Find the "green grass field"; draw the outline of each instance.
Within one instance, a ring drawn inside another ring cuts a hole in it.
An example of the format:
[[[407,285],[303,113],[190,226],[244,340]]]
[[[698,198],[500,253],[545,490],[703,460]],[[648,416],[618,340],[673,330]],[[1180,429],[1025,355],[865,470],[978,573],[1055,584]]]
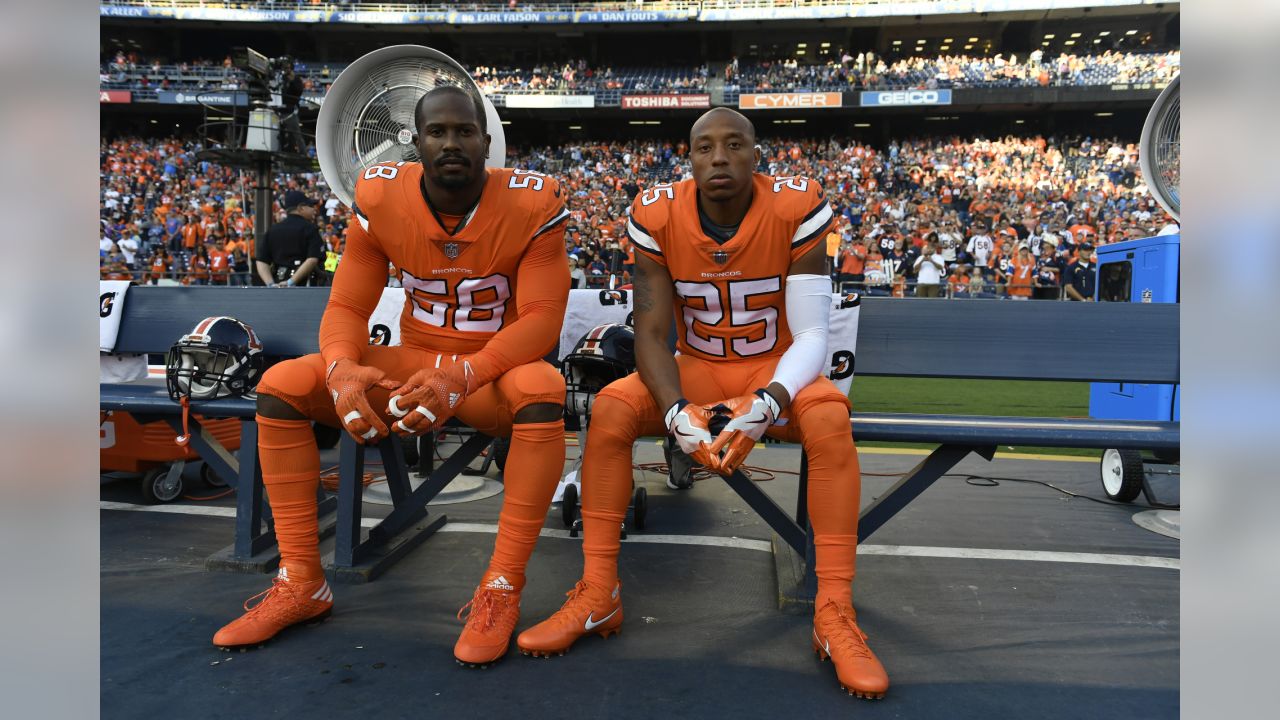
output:
[[[855,375],[850,395],[855,410],[862,412],[893,412],[938,414],[1060,417],[1088,417],[1089,383],[1060,382],[938,379],[933,378],[867,377]],[[1092,457],[1100,457],[1100,451],[1095,449],[1019,447],[1012,452],[1053,454]],[[868,447],[909,447],[932,448],[926,444],[877,443],[858,443]],[[1000,453],[1011,452],[1009,447],[1000,447]]]

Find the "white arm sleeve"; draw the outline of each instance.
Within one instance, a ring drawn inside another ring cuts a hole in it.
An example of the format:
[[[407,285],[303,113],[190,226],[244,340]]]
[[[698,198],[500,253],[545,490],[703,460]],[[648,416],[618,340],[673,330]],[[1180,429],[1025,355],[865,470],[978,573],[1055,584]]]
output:
[[[793,342],[780,359],[772,380],[784,386],[792,402],[800,391],[815,380],[826,365],[827,345],[831,296],[831,283],[829,278],[817,275],[792,275],[787,277],[785,290],[786,316]]]

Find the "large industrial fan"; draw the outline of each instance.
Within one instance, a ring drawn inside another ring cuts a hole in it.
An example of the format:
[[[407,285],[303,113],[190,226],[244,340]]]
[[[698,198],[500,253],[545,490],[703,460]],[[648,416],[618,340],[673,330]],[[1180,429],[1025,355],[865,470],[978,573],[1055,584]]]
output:
[[[441,84],[459,86],[483,98],[483,94],[468,73],[453,59],[435,49],[414,45],[395,45],[365,54],[345,69],[334,82],[325,98],[317,122],[317,154],[325,180],[341,201],[348,205],[353,202],[355,183],[359,173],[372,164],[390,161],[420,161],[414,142],[415,132],[414,107],[422,95]],[[505,163],[505,137],[499,116],[488,99],[484,98],[491,144],[487,167],[502,167]]]
[[[1180,220],[1180,74],[1162,91],[1147,116],[1140,139],[1139,155],[1141,170],[1145,181],[1156,200],[1176,220]]]

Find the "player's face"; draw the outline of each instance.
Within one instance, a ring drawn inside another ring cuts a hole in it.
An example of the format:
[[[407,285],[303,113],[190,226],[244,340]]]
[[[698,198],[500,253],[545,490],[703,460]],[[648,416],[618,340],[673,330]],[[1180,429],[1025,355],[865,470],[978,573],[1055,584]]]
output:
[[[421,109],[422,125],[419,132],[417,146],[428,182],[449,189],[459,189],[472,184],[484,169],[484,160],[488,152],[490,137],[481,131],[473,102],[466,98],[454,95],[445,95],[428,101]]]
[[[726,114],[705,119],[696,129],[691,146],[691,162],[694,179],[699,191],[707,198],[716,201],[723,201],[750,192],[752,172],[757,162],[753,139],[741,119]]]

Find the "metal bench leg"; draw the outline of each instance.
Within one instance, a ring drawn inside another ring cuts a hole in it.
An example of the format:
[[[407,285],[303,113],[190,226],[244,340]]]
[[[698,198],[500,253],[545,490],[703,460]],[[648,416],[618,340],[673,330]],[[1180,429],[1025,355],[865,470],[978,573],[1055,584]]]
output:
[[[779,609],[792,614],[812,614],[817,587],[817,580],[815,572],[815,554],[814,535],[807,513],[808,455],[802,451],[796,508],[796,525],[803,533],[802,550],[797,550],[783,540],[780,534],[773,534],[772,547],[775,563]]]
[[[878,498],[860,514],[858,526],[858,542],[862,543],[879,528],[967,456],[970,452],[974,452],[989,460],[993,458],[996,450],[995,446],[977,446],[945,444],[940,446]]]
[[[394,510],[368,531],[368,538],[357,545],[353,543],[344,556],[337,551],[345,548],[342,533],[347,532],[353,541],[361,537],[358,517],[353,524],[340,519],[339,542],[331,569],[334,580],[353,582],[368,582],[374,580],[398,560],[423,542],[448,521],[446,515],[430,516],[427,504],[466,467],[493,439],[477,432],[423,481],[415,490],[409,491],[408,472],[400,445],[392,440],[384,441],[380,448],[394,504]],[[340,517],[348,504],[347,499],[340,498]],[[344,487],[350,474],[343,472]],[[357,491],[353,489],[351,495],[358,498]],[[347,454],[344,447],[344,461]]]

